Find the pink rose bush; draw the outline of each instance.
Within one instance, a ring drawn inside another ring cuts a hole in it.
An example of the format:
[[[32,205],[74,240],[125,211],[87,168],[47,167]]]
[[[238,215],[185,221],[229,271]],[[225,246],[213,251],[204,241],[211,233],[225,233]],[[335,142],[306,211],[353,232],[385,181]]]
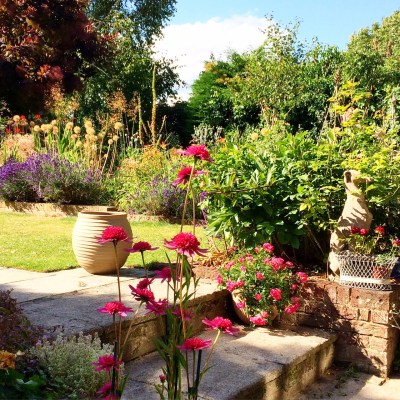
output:
[[[221,289],[226,289],[231,292],[235,292],[236,297],[240,299],[235,305],[248,315],[251,323],[256,326],[264,326],[270,324],[273,318],[280,313],[290,314],[296,312],[300,306],[299,294],[302,286],[307,280],[307,274],[301,271],[296,271],[294,263],[273,255],[274,247],[269,243],[265,243],[261,246],[257,246],[253,251],[230,250],[229,254],[231,258],[222,265],[216,278]]]

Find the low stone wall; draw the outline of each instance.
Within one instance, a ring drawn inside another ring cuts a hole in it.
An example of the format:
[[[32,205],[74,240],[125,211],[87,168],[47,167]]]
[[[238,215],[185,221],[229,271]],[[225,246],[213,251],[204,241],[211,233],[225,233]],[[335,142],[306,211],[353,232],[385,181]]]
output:
[[[90,205],[63,205],[52,203],[41,203],[19,202],[10,202],[0,201],[0,212],[16,212],[37,214],[48,217],[54,217],[77,216],[79,212],[86,211],[104,212],[107,211],[119,211],[116,207],[112,206]],[[174,223],[180,223],[181,219],[168,219],[162,216],[156,216],[141,214],[132,214],[128,213],[128,220],[136,222],[147,221],[166,221]],[[186,224],[191,222],[185,221]]]
[[[399,339],[400,330],[391,325],[391,310],[395,309],[399,310],[400,304],[400,289],[397,285],[393,291],[376,291],[361,289],[355,289],[342,286],[335,282],[319,279],[314,279],[307,283],[304,290],[304,301],[302,307],[294,318],[296,323],[305,326],[326,329],[337,334],[335,361],[350,362],[361,370],[386,377],[390,373]]]
[[[0,201],[0,211],[5,212],[14,212],[31,213],[46,216],[76,216],[79,212],[84,211],[93,211],[98,212],[113,211],[117,211],[116,207],[110,206],[88,205],[62,205],[51,203],[40,203],[18,202],[10,202]]]

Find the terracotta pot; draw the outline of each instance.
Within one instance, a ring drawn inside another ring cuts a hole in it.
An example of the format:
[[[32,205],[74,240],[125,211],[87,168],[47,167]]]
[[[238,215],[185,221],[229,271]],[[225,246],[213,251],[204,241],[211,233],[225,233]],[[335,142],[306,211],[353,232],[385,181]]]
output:
[[[250,315],[246,313],[243,309],[239,308],[236,303],[241,302],[242,300],[238,291],[234,290],[232,293],[233,307],[236,314],[241,321],[246,324],[250,324],[251,323],[250,319]],[[270,315],[269,321],[272,321],[276,319],[279,313],[275,305],[274,306],[272,310],[272,315]]]
[[[92,274],[107,274],[116,272],[114,248],[113,243],[98,244],[98,239],[106,227],[111,226],[120,226],[125,230],[129,238],[132,239],[132,231],[126,213],[120,212],[88,212],[78,212],[78,218],[74,227],[72,237],[72,245],[75,256],[80,266]],[[117,260],[118,268],[122,268],[130,254],[124,250],[130,248],[130,243],[120,241],[117,246]]]

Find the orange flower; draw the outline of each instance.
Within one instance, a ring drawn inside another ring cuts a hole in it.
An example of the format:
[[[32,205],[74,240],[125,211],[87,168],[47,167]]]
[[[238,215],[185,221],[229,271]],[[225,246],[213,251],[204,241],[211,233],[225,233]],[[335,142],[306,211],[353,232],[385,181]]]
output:
[[[3,350],[1,351],[0,352],[0,369],[5,369],[10,368],[15,369],[15,354],[9,352],[4,350]]]

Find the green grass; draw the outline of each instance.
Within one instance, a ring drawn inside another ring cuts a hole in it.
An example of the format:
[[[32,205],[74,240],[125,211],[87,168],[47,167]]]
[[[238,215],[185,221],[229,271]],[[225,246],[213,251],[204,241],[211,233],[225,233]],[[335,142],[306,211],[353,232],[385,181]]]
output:
[[[77,217],[45,217],[33,214],[11,213],[0,213],[0,267],[10,267],[41,272],[48,272],[78,267],[72,248],[72,231]],[[152,263],[167,262],[163,243],[164,239],[170,239],[179,232],[180,226],[163,222],[145,221],[147,222],[131,222],[134,241],[148,241],[154,247],[160,247],[157,251],[145,252],[146,263]],[[141,255],[134,252],[129,257],[125,266],[142,266]],[[201,247],[207,247],[207,241],[201,228],[196,228],[196,235],[201,241]],[[173,258],[174,252],[167,252]],[[185,226],[185,230],[191,229]]]

